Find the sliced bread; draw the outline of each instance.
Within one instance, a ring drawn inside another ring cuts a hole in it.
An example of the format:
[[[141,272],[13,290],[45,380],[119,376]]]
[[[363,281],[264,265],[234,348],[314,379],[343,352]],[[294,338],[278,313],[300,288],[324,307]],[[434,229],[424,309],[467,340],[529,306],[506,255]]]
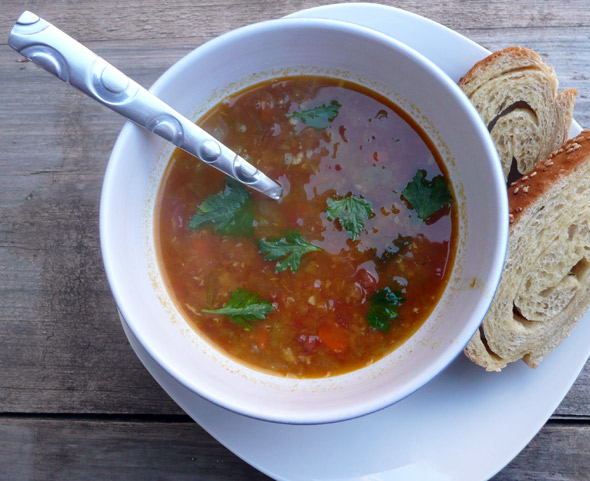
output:
[[[464,350],[468,358],[490,371],[499,371],[509,363],[521,359],[534,368],[567,337],[590,303],[590,130],[586,130],[568,142],[508,188],[510,229],[507,257],[500,283],[490,308],[479,329]]]
[[[477,109],[488,128],[497,148],[502,164],[504,175],[507,180],[514,160],[519,175],[527,173],[540,161],[562,145],[567,138],[573,115],[573,110],[577,93],[576,89],[569,89],[558,93],[558,81],[553,68],[548,66],[537,53],[530,49],[522,47],[509,47],[494,53],[474,65],[459,81],[459,85],[467,95]]]

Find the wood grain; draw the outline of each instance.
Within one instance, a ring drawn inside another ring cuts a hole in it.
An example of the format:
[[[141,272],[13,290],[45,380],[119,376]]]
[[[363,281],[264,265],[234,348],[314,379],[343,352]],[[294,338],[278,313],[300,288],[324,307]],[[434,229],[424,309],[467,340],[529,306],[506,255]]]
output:
[[[494,481],[560,481],[565,480],[580,481],[587,480],[590,472],[590,456],[588,456],[588,447],[590,443],[590,427],[585,425],[551,423],[545,426],[533,440],[515,459],[510,465],[492,479]]]
[[[0,424],[0,452],[4,460],[12,460],[0,464],[0,480],[21,480],[25,479],[42,481],[69,480],[85,481],[106,480],[176,480],[245,480],[260,481],[270,479],[237,458],[194,423],[190,422],[158,421],[108,421],[34,418],[6,420]]]
[[[165,421],[82,420],[63,417],[59,419],[44,418],[4,419],[0,426],[0,454],[11,462],[0,463],[0,480],[31,479],[53,481],[57,479],[87,480],[108,479],[112,481],[134,479],[147,480],[235,480],[264,481],[270,478],[244,463],[218,443],[193,422]],[[552,423],[544,427],[537,436],[505,470],[493,477],[493,481],[537,480],[585,480],[590,469],[590,459],[587,455],[587,447],[590,442],[590,427],[585,425]]]
[[[230,453],[184,415],[144,369],[125,339],[103,270],[99,244],[98,215],[102,177],[123,120],[20,57],[5,44],[9,30],[26,8],[59,26],[145,86],[151,85],[167,68],[198,45],[233,28],[331,2],[324,0],[248,1],[211,0],[203,2],[177,0],[92,1],[4,0],[0,8],[0,133],[0,401],[0,479],[268,479]],[[580,91],[574,116],[582,125],[590,127],[590,17],[587,0],[559,1],[410,0],[381,2],[425,16],[458,31],[491,50],[515,44],[531,47],[555,68],[562,88],[575,87]],[[585,368],[551,420],[524,451],[493,480],[584,480],[590,470],[590,362]]]

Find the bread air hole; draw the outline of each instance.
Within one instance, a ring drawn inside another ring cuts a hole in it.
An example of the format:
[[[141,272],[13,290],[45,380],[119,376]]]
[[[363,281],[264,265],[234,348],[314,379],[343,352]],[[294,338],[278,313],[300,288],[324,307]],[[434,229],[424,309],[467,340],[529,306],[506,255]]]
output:
[[[587,276],[590,269],[590,264],[587,259],[583,258],[573,266],[568,274],[570,276],[574,276],[579,281],[581,281]]]
[[[513,182],[519,179],[522,175],[519,171],[517,167],[517,161],[513,156],[510,169],[507,179],[507,185],[509,185]]]
[[[576,224],[572,224],[568,229],[568,241],[574,240],[573,239],[575,235],[578,231],[578,225]]]
[[[525,101],[521,100],[514,103],[509,106],[498,114],[488,125],[488,131],[491,132],[496,124],[500,118],[507,115],[516,110],[528,110],[534,119],[535,123],[538,124],[538,118],[536,113],[532,107]]]
[[[516,304],[513,303],[513,316],[514,320],[519,322],[525,325],[526,326],[530,325],[532,323],[528,319],[523,316],[519,308]]]
[[[480,326],[479,331],[480,338],[481,340],[483,345],[488,353],[492,358],[498,360],[503,359],[499,356],[492,350],[488,344],[484,331],[483,326]]]

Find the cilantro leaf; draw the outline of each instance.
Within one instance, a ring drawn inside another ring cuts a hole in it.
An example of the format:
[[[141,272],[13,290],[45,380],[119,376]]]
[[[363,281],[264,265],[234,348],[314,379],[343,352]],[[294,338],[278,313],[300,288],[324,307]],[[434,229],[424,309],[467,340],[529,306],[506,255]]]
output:
[[[289,231],[281,238],[273,238],[266,240],[256,240],[260,253],[265,254],[265,260],[278,260],[275,269],[277,274],[289,268],[294,272],[299,269],[301,258],[305,253],[322,250],[322,249],[304,240],[300,233],[296,231]]]
[[[258,295],[247,290],[238,289],[233,291],[228,301],[223,307],[216,309],[202,309],[202,312],[225,315],[235,324],[251,331],[253,327],[249,321],[262,320],[275,309],[270,302],[266,300],[261,300]]]
[[[446,181],[444,177],[440,175],[435,177],[430,181],[426,180],[426,170],[419,169],[415,175],[412,181],[408,183],[402,193],[403,197],[409,202],[416,211],[420,220],[424,220],[441,209],[447,204],[452,202],[452,197]]]
[[[319,130],[325,129],[336,117],[341,106],[340,102],[333,100],[328,105],[324,104],[320,106],[305,110],[286,114],[289,117],[293,117],[298,119],[309,126]]]
[[[341,225],[347,232],[351,239],[354,241],[364,228],[364,220],[369,218],[373,213],[372,208],[372,204],[368,201],[359,197],[351,196],[338,199],[327,198],[327,208],[326,212],[328,219],[333,220],[339,219]]]
[[[368,323],[372,328],[386,332],[390,329],[391,321],[398,318],[398,310],[400,306],[406,299],[402,295],[401,291],[397,290],[392,291],[389,287],[377,291],[370,299],[370,306],[367,318]]]
[[[254,213],[252,207],[252,197],[245,187],[239,181],[227,176],[225,190],[208,197],[201,203],[189,223],[189,229],[196,230],[205,224],[209,223],[213,225],[217,233],[224,235],[237,236],[241,235],[248,236],[253,234]]]

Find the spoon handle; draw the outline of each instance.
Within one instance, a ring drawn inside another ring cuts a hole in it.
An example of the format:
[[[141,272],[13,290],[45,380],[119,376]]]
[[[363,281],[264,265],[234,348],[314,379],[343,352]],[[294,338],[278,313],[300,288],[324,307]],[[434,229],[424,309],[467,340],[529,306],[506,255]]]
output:
[[[8,42],[10,46],[21,54],[67,83],[77,88],[90,97],[103,104],[139,125],[158,135],[228,175],[274,199],[278,199],[282,192],[282,188],[262,172],[151,93],[81,44],[54,26],[31,12],[25,11],[19,18],[12,30]]]

